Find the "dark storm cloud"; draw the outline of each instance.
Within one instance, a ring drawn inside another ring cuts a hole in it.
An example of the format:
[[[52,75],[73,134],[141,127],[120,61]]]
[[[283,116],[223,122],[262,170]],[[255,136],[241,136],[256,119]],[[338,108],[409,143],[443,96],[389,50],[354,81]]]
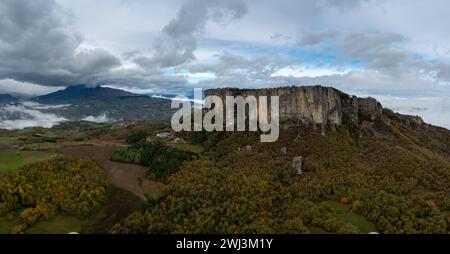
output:
[[[60,8],[54,1],[48,0],[1,0],[0,5],[0,79],[7,78],[49,86],[71,85],[75,83],[88,82],[91,76],[107,70],[121,62],[103,49],[77,50],[83,41],[82,35],[75,33],[71,33],[67,30],[67,26],[70,22],[70,15]]]
[[[156,43],[153,48],[151,57],[136,57],[136,63],[148,67],[169,67],[176,66],[195,59],[194,52],[197,48],[197,37],[203,32],[208,21],[211,21],[225,25],[230,21],[241,18],[246,14],[247,10],[246,6],[242,0],[194,0],[185,2],[179,10],[176,18],[170,21],[162,30],[162,34]]]
[[[143,88],[176,89],[187,82],[185,77],[178,75],[165,75],[161,68],[176,66],[194,59],[194,52],[197,48],[197,41],[209,21],[224,25],[233,20],[241,18],[247,11],[245,4],[240,0],[195,0],[185,2],[178,11],[177,17],[164,26],[160,36],[152,48],[151,57],[143,55],[138,51],[122,54],[124,61],[133,61],[138,67],[127,68],[121,60],[104,49],[83,46],[84,39],[82,35],[69,30],[72,16],[64,10],[54,0],[39,0],[35,1],[19,0],[6,0],[0,2],[0,79],[9,79],[47,86],[68,86],[81,83],[89,85],[110,84],[118,84],[125,86]]]

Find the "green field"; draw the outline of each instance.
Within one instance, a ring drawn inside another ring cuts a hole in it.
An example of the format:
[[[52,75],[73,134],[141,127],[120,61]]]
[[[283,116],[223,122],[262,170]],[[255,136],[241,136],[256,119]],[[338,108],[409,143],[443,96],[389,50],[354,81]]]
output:
[[[66,234],[70,232],[80,232],[84,224],[82,220],[71,216],[59,215],[54,218],[50,220],[46,221],[38,222],[26,230],[26,234]],[[18,216],[14,216],[10,217],[0,217],[0,234],[10,234],[15,226],[21,225],[21,222]]]
[[[0,137],[0,144],[16,144],[20,142],[18,141],[20,141],[18,137]]]
[[[54,154],[38,151],[23,151],[19,152],[15,149],[6,149],[4,150],[0,150],[0,172],[12,172],[27,164],[42,160],[50,159]]]
[[[374,224],[366,219],[366,218],[350,210],[350,206],[346,205],[333,201],[325,201],[320,204],[328,210],[329,210],[333,213],[335,217],[342,221],[349,223],[355,226],[359,229],[360,233],[366,234],[372,232],[376,232],[377,230]]]
[[[0,234],[7,234],[11,233],[12,228],[15,226],[20,224],[20,221],[18,217],[15,216],[11,218],[7,217],[0,217]]]
[[[83,221],[77,218],[69,216],[60,215],[50,220],[39,222],[35,224],[26,231],[26,233],[31,234],[67,234],[71,232],[81,232],[83,225]]]
[[[23,150],[28,151],[46,151],[55,150],[61,147],[57,144],[53,143],[30,143],[32,144],[27,144],[23,145]]]
[[[311,234],[330,234],[330,233],[319,227],[313,226],[309,226],[307,227]]]

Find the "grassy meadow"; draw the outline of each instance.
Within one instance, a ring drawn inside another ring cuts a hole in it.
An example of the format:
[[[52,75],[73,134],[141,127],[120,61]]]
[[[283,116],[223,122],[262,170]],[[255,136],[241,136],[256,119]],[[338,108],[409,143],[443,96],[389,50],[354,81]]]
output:
[[[31,163],[51,158],[54,154],[46,152],[40,151],[19,151],[16,149],[4,149],[0,151],[0,172],[13,172],[17,170],[21,167]]]

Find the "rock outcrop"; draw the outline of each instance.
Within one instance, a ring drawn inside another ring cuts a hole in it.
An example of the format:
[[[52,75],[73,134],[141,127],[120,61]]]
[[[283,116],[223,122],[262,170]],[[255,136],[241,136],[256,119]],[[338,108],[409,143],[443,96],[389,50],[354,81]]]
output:
[[[301,156],[296,156],[298,157],[294,157],[292,163],[292,167],[297,171],[295,172],[299,175],[303,173],[304,158]]]
[[[355,96],[350,96],[334,88],[318,86],[305,86],[301,87],[289,87],[258,89],[240,89],[234,88],[212,89],[205,91],[205,96],[215,95],[221,97],[225,103],[225,96],[241,96],[246,97],[251,95],[256,96],[279,96],[280,108],[280,122],[286,124],[308,123],[326,125],[337,126],[342,125],[344,121],[348,120],[356,124],[364,120],[373,121],[382,115],[383,109],[380,103],[372,98],[359,98]]]
[[[422,118],[418,116],[404,115],[397,113],[393,112],[392,110],[388,109],[384,108],[386,109],[383,109],[383,114],[387,115],[389,118],[394,119],[410,127],[413,127],[422,126],[425,124]]]

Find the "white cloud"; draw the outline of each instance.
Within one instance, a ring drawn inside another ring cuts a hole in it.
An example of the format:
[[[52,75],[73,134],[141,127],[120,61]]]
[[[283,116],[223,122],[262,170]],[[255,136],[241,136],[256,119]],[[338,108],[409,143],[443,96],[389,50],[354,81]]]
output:
[[[344,74],[348,73],[348,70],[339,70],[335,68],[327,68],[311,66],[290,66],[279,70],[271,75],[274,76],[283,76],[287,77],[291,76],[296,77],[316,77],[333,75],[338,74]]]
[[[41,127],[50,128],[62,122],[67,121],[67,119],[58,116],[54,114],[44,113],[40,111],[29,108],[23,105],[7,105],[0,108],[0,129],[5,129],[12,130],[21,129],[29,127]]]
[[[409,97],[387,96],[377,96],[377,98],[384,106],[389,108],[397,112],[404,114],[421,116],[425,122],[450,129],[450,111],[448,110],[450,107],[450,102],[448,98],[444,96],[424,97]]]
[[[32,96],[36,96],[57,91],[58,90],[64,89],[64,87],[60,87],[56,86],[54,87],[44,86],[26,82],[22,82],[10,79],[0,79],[0,93],[8,93],[13,95],[17,94],[19,95],[31,97]]]
[[[35,102],[29,101],[25,101],[21,103],[27,107],[38,110],[55,109],[65,108],[71,106],[71,104],[50,105],[46,105]]]
[[[84,121],[86,121],[98,123],[109,123],[117,121],[117,120],[109,118],[106,113],[103,113],[103,114],[96,116],[89,116],[82,119]]]

